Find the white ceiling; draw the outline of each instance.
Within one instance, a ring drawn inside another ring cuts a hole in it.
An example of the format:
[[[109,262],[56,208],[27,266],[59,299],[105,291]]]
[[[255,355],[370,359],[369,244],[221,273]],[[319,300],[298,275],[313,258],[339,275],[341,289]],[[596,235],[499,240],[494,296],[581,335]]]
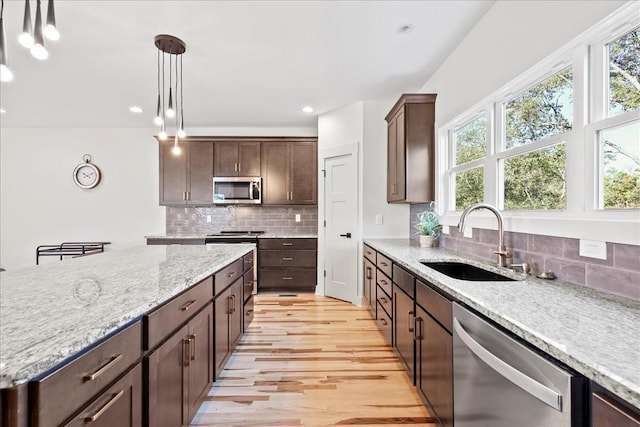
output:
[[[399,96],[403,92],[417,91],[492,4],[494,0],[418,1],[99,1],[90,0],[55,1],[57,25],[62,36],[58,42],[44,41],[50,55],[47,61],[37,61],[16,41],[22,25],[24,0],[5,0],[4,15],[8,60],[15,79],[1,85],[0,104],[7,112],[0,115],[1,127],[149,127],[155,114],[156,88],[156,49],[153,41],[155,35],[165,33],[180,37],[188,45],[184,60],[184,106],[186,127],[300,127],[317,126],[317,115],[357,101]],[[396,27],[407,23],[413,24],[413,31],[399,35]],[[140,105],[145,113],[134,115],[127,109],[132,105]],[[309,104],[316,110],[310,116],[300,110]],[[35,0],[31,0],[31,10],[35,13]]]

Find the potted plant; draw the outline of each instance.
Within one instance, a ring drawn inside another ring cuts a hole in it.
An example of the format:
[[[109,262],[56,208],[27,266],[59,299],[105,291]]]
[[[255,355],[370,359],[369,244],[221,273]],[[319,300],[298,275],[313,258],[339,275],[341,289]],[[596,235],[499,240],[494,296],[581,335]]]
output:
[[[439,222],[439,217],[435,210],[433,202],[432,202],[427,210],[419,213],[417,216],[416,228],[419,235],[420,246],[427,247],[431,247],[435,246],[442,229],[442,226]]]

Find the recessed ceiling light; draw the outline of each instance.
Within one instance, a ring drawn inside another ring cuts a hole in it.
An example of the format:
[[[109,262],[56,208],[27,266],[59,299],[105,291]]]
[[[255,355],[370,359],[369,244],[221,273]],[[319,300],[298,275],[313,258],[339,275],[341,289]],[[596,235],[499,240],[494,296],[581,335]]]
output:
[[[396,32],[399,34],[406,34],[410,33],[413,29],[414,28],[412,24],[408,23],[407,23],[399,25],[396,29]]]
[[[142,108],[141,108],[137,106],[131,106],[128,110],[134,113],[141,113],[143,112]]]
[[[306,107],[303,107],[302,111],[306,113],[311,113],[315,110],[313,108],[309,106],[304,106]]]
[[[2,108],[0,108],[0,113],[4,113],[2,114],[6,113],[6,110]]]

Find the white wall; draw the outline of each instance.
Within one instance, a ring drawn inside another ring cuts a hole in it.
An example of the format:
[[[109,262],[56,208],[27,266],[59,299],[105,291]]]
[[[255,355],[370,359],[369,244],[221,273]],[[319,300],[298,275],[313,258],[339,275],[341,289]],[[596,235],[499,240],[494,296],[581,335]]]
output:
[[[165,232],[165,208],[158,206],[158,146],[149,129],[4,129],[0,132],[0,265],[8,270],[35,265],[35,252],[38,245],[60,243],[64,241],[109,241],[113,243],[107,250],[137,244],[144,244],[144,235]],[[100,168],[103,176],[100,184],[93,189],[87,190],[77,187],[72,180],[72,171],[86,153],[90,154],[94,163]],[[51,257],[40,262],[54,262],[58,258]]]

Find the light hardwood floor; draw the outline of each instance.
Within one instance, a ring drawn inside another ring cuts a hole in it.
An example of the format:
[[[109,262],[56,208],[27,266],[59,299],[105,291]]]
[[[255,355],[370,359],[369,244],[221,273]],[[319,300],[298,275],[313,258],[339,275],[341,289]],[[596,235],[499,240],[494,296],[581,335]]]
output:
[[[373,426],[410,425],[436,427],[416,393],[395,354],[385,343],[367,309],[333,299],[307,294],[292,296],[280,296],[276,294],[255,295],[255,318],[192,422],[192,426],[322,426],[345,425]]]

